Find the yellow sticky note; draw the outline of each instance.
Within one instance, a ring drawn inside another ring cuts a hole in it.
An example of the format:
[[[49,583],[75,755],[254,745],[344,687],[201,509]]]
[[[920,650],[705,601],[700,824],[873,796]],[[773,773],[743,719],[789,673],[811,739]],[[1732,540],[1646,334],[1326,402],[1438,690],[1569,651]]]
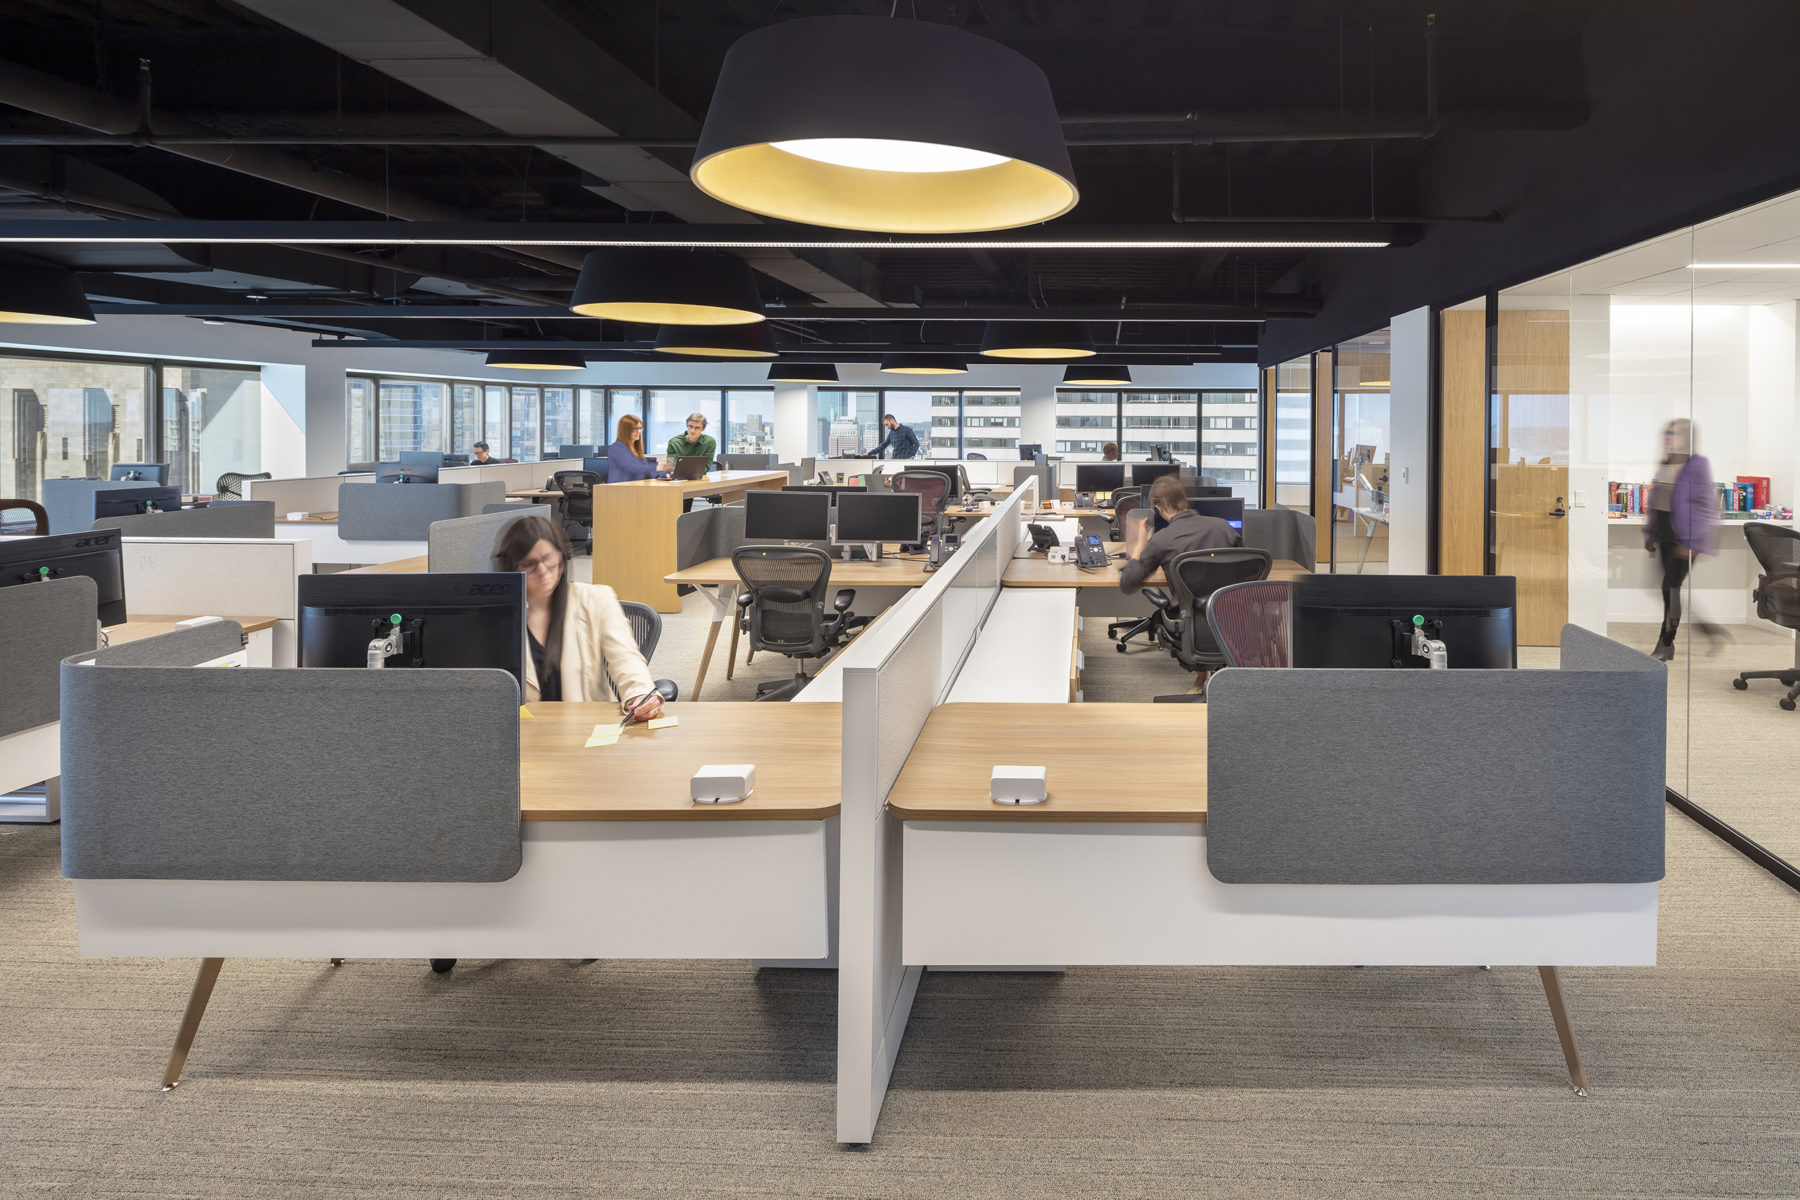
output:
[[[618,733],[606,734],[596,733],[588,738],[584,745],[584,748],[604,747],[614,745],[619,739]]]
[[[526,706],[521,705],[519,710],[521,719],[529,719],[533,717]]]
[[[647,727],[652,730],[677,726],[679,722],[676,715],[666,715],[654,719],[648,722]]]

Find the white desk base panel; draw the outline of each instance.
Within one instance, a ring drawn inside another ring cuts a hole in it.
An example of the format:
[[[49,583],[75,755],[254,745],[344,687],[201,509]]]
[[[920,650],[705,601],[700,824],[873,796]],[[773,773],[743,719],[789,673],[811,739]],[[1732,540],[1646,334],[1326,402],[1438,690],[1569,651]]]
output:
[[[291,524],[277,524],[277,538],[308,537],[312,542],[312,560],[315,567],[326,564],[345,564],[353,566],[376,565],[428,554],[428,542],[424,540],[377,541],[373,540],[347,540],[340,537],[337,523],[302,522]]]
[[[1227,885],[1206,869],[1204,825],[1192,823],[1117,823],[911,822],[905,824],[902,961],[908,964],[947,963],[1122,965],[1655,965],[1658,884],[1460,885]]]
[[[1073,662],[1077,596],[1076,589],[1002,588],[946,698],[946,702],[1002,702],[1067,703]]]
[[[500,883],[405,883],[74,879],[80,952],[85,956],[264,957],[819,959],[829,954],[831,893],[827,854],[837,836],[837,817],[816,821],[526,822],[521,870]]]
[[[0,737],[0,794],[44,783],[46,794],[17,797],[0,795],[0,823],[51,823],[60,820],[60,720]]]

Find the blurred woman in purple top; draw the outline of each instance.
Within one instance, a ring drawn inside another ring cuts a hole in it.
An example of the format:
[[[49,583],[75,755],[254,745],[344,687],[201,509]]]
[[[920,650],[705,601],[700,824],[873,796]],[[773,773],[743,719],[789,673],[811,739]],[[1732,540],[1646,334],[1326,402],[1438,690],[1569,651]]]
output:
[[[1717,500],[1709,460],[1694,452],[1694,429],[1689,419],[1670,420],[1663,433],[1663,458],[1658,467],[1646,511],[1644,542],[1647,552],[1659,554],[1663,575],[1661,586],[1664,614],[1659,639],[1651,655],[1670,662],[1681,615],[1681,589],[1697,556],[1717,553]],[[1697,620],[1696,627],[1716,645],[1726,636],[1719,626]]]

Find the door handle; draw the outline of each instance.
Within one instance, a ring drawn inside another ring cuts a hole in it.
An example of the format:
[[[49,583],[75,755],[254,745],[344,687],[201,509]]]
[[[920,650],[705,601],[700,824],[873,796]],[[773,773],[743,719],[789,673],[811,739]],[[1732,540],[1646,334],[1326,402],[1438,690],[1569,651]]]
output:
[[[1567,515],[1564,506],[1564,498],[1560,496],[1556,500],[1556,507],[1547,514],[1549,516],[1553,518],[1563,518]]]

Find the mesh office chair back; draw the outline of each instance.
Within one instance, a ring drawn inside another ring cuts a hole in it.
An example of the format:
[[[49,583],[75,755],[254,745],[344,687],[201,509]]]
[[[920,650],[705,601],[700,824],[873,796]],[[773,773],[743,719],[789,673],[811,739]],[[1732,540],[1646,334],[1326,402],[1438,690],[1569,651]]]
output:
[[[652,658],[659,641],[662,628],[662,619],[655,609],[645,603],[630,601],[620,601],[621,606],[632,629],[635,645],[647,664]],[[619,698],[609,670],[607,674],[609,687],[615,700]]]
[[[766,650],[794,657],[815,657],[823,653],[828,644],[825,596],[832,565],[825,551],[812,547],[743,546],[731,553],[734,569],[747,588],[750,599],[745,615],[751,649]]]
[[[267,480],[273,478],[272,474],[267,472],[251,474],[232,472],[227,472],[219,475],[215,485],[215,496],[220,499],[242,499],[242,485],[245,480]]]
[[[1230,548],[1190,551],[1177,556],[1166,568],[1170,594],[1182,615],[1172,648],[1178,661],[1189,669],[1197,670],[1225,665],[1226,659],[1207,622],[1208,600],[1218,590],[1235,584],[1266,579],[1272,567],[1273,557],[1265,550],[1249,548]]]
[[[586,471],[560,471],[553,474],[552,485],[564,495],[564,519],[591,529],[593,514],[593,487],[601,483],[598,474]]]
[[[1206,608],[1207,623],[1228,666],[1243,667],[1284,668],[1291,664],[1291,627],[1294,587],[1291,582],[1266,579],[1230,585],[1216,590],[1209,599]]]
[[[896,493],[915,494],[921,496],[921,510],[926,536],[941,531],[943,524],[942,514],[946,507],[951,489],[950,478],[939,471],[909,470],[895,479],[893,489]]]
[[[1800,532],[1765,522],[1750,522],[1744,526],[1746,539],[1762,570],[1755,597],[1757,616],[1791,629],[1800,629]]]

